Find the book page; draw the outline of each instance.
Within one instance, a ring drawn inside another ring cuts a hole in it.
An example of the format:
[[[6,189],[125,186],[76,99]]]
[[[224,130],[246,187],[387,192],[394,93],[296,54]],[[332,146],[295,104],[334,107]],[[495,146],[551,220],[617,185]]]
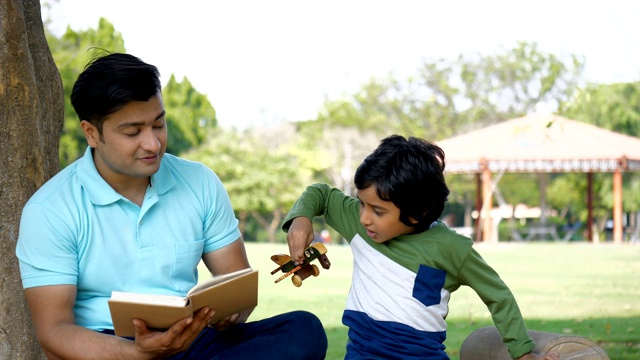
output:
[[[112,300],[119,301],[142,304],[163,305],[175,307],[185,307],[189,299],[176,296],[167,295],[145,294],[113,291],[111,297]]]
[[[187,297],[202,290],[213,286],[214,285],[218,284],[251,272],[254,271],[250,268],[246,268],[238,271],[212,277],[211,279],[204,280],[199,284],[195,286],[188,292]]]
[[[204,306],[208,306],[215,311],[213,317],[209,322],[214,323],[227,317],[240,312],[257,306],[258,294],[258,270],[243,270],[241,274],[227,278],[227,280],[193,293],[189,295],[190,305],[195,312]]]

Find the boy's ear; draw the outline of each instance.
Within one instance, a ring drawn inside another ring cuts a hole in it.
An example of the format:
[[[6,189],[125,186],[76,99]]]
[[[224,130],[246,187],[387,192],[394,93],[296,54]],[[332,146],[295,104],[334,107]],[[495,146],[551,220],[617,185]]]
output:
[[[416,225],[418,224],[418,221],[412,217],[409,217],[409,222],[410,220],[411,224]]]

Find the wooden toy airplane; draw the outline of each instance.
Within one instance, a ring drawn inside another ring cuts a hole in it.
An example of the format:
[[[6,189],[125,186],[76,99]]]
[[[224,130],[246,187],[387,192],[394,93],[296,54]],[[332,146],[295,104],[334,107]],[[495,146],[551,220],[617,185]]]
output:
[[[290,256],[285,254],[278,254],[271,256],[272,260],[280,266],[271,272],[272,275],[281,270],[285,274],[275,280],[276,284],[288,276],[293,275],[292,282],[296,287],[300,287],[302,285],[302,281],[312,275],[314,276],[318,276],[320,271],[318,267],[314,264],[309,263],[317,258],[322,267],[329,270],[331,263],[326,255],[327,249],[322,243],[314,243],[304,251],[304,255],[305,259],[302,264],[297,265],[292,261]]]

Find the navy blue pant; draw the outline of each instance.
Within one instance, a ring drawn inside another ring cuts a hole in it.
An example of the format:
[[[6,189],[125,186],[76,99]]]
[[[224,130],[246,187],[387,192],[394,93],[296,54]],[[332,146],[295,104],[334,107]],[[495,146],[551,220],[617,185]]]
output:
[[[222,332],[211,328],[205,328],[186,351],[167,358],[174,360],[192,359],[211,360],[217,359],[250,360],[290,359],[303,360],[321,360],[325,358],[328,344],[326,334],[322,324],[316,316],[306,311],[293,311],[262,320],[238,324]]]

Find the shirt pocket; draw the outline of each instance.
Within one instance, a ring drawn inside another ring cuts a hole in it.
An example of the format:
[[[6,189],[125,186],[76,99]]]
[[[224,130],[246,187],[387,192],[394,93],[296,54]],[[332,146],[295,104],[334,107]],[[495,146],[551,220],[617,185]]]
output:
[[[172,276],[174,284],[178,290],[186,293],[188,290],[196,284],[198,279],[197,272],[197,267],[201,260],[203,254],[204,244],[204,239],[191,242],[174,243],[174,251],[175,255],[174,262],[174,267]]]
[[[414,282],[413,293],[413,297],[426,306],[433,306],[441,303],[441,293],[445,283],[446,273],[445,271],[424,265],[420,265]]]

